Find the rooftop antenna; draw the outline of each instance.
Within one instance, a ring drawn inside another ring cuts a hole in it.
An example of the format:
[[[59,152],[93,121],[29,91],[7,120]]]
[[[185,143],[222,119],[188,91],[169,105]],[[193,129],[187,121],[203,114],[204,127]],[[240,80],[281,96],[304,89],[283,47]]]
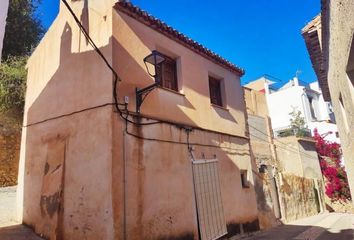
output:
[[[295,76],[297,79],[299,76],[302,72],[301,70],[297,70]]]

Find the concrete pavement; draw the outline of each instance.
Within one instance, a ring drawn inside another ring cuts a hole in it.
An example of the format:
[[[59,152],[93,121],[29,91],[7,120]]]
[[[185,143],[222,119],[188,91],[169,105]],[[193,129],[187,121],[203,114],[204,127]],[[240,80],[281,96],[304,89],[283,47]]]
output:
[[[252,236],[246,237],[237,236],[232,238],[232,240],[236,239],[249,240],[263,240],[267,239],[272,240],[354,240],[354,214],[338,213],[326,213],[291,222],[286,225],[274,228],[267,231],[257,233]],[[19,224],[15,222],[16,210],[16,187],[10,187],[8,188],[0,188],[0,240],[40,240],[42,239],[35,235],[31,229]]]
[[[257,233],[253,236],[240,238],[237,239],[248,240],[263,240],[267,239],[272,240],[354,240],[354,215],[345,213],[326,213],[311,217],[291,222],[285,225],[274,228],[267,231]]]
[[[32,230],[20,224],[16,220],[16,186],[10,187],[0,188],[0,240],[43,240],[34,234]]]
[[[8,187],[0,188],[0,227],[2,227],[17,224],[16,221],[16,186],[12,186],[14,187]]]
[[[0,239],[3,240],[43,240],[43,239],[39,237],[29,228],[23,225],[11,225],[13,226],[1,227],[0,230]]]

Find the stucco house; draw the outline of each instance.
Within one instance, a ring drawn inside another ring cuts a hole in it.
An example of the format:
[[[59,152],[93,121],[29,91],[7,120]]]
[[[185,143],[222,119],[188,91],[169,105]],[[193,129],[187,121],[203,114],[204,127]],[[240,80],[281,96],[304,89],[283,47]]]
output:
[[[317,16],[302,29],[302,33],[315,71],[324,92],[324,98],[328,101],[332,101],[335,115],[338,126],[338,130],[341,140],[341,145],[350,188],[353,196],[354,188],[354,73],[354,2],[350,0],[332,1],[321,0],[321,14]]]
[[[295,77],[287,82],[280,82],[269,75],[265,75],[253,81],[252,81],[245,85],[245,86],[265,93],[267,103],[269,110],[269,115],[272,121],[272,126],[275,137],[289,129],[291,116],[288,114],[294,111],[300,111],[308,131],[309,136],[313,135],[314,129],[318,130],[319,134],[323,134],[326,140],[334,142],[340,143],[337,127],[332,109],[332,105],[329,101],[325,101],[323,95],[322,91],[317,81],[313,82],[309,84],[302,81]]]
[[[246,125],[246,110],[240,77],[244,74],[243,70],[130,3],[107,0],[71,1],[67,3],[77,17],[78,23],[65,4],[61,2],[59,14],[28,62],[28,76],[24,120],[22,136],[18,194],[19,212],[23,222],[33,228],[35,232],[51,239],[214,239],[259,229],[253,175],[256,167],[251,158],[248,131]],[[80,31],[78,21],[85,30]],[[92,40],[85,38],[85,34],[90,36]],[[96,52],[91,45],[97,46]]]

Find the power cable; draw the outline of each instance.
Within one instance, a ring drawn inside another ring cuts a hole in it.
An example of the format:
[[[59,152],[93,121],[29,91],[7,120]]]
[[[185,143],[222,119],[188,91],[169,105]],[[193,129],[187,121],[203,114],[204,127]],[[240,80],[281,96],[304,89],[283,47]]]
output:
[[[285,147],[284,147],[277,145],[276,144],[277,148],[278,148],[289,151],[294,153],[299,154],[312,159],[317,160],[318,160],[318,159],[314,157],[303,152],[302,151],[301,153],[299,149],[292,148],[292,147],[285,144]],[[256,138],[269,144],[270,144],[269,142],[255,135],[249,134],[252,136]]]
[[[61,0],[72,15],[80,30],[84,35],[88,42],[98,54],[102,59],[106,65],[111,71],[114,77],[113,88],[114,105],[117,111],[123,120],[132,124],[140,126],[152,125],[156,124],[160,124],[164,123],[176,126],[177,127],[182,127],[180,125],[165,121],[157,120],[153,122],[146,123],[136,122],[129,119],[129,116],[133,116],[127,109],[127,104],[123,103],[119,103],[118,96],[117,85],[120,79],[117,73],[97,46],[91,38],[89,34],[84,27],[66,0]],[[180,142],[168,140],[149,138],[139,136],[131,133],[126,129],[127,134],[135,137],[141,139],[153,141],[157,141],[171,143],[180,144],[184,144],[189,146],[189,143],[184,142]],[[193,145],[215,147],[228,148],[214,145],[207,145],[203,144],[193,143]],[[60,116],[45,120],[32,124],[26,125],[29,126],[43,122],[61,117]],[[124,106],[126,109],[122,110],[119,106]],[[123,111],[126,113],[126,116],[123,115]],[[229,148],[228,149],[236,150],[237,149]],[[66,116],[65,114],[61,116]],[[74,114],[72,113],[67,115]],[[311,157],[310,155],[307,156]],[[269,141],[264,141],[267,142]]]
[[[312,158],[314,157],[308,154],[309,153],[304,152],[299,149],[294,148],[286,144],[275,138],[274,138],[266,133],[265,133],[262,131],[250,125],[248,126],[250,127],[266,136],[272,138],[279,143],[280,143],[288,148],[290,148],[301,153],[305,156]],[[250,134],[251,135],[255,137],[257,136]],[[260,139],[259,137],[256,138]]]
[[[66,0],[61,0],[71,14],[79,28],[89,43],[111,71],[113,75],[114,79],[113,84],[113,96],[116,110],[122,118],[132,123],[132,124],[141,125],[148,125],[157,124],[161,122],[157,121],[154,123],[149,123],[147,124],[135,122],[128,119],[126,118],[128,117],[123,115],[123,111],[127,111],[127,104],[123,103],[119,103],[118,98],[117,83],[122,80],[119,77],[119,76],[112,66],[108,61],[104,55],[94,42],[87,31],[86,30]],[[124,110],[120,109],[119,105],[120,106],[125,106]]]

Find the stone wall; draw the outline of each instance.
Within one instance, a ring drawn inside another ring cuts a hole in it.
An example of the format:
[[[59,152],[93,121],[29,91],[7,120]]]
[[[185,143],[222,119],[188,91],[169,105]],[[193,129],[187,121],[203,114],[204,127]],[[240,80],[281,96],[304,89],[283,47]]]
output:
[[[318,214],[321,210],[321,204],[319,199],[323,196],[323,191],[318,189],[322,189],[321,184],[315,183],[315,180],[311,179],[308,179],[288,174],[283,174],[280,178],[280,194],[282,213],[282,217],[286,222]]]

